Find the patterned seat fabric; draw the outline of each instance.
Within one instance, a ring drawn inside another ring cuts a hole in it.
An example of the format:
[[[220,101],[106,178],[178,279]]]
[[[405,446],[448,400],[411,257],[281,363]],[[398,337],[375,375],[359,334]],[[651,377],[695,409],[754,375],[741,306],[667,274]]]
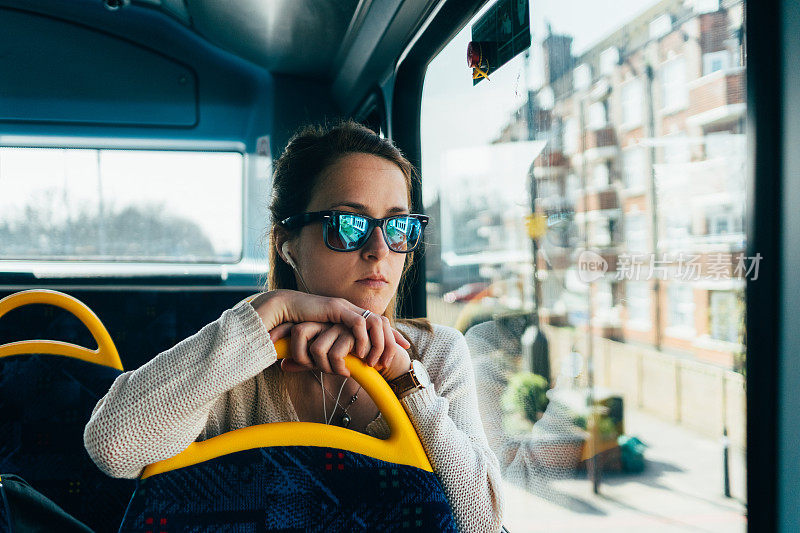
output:
[[[66,511],[99,533],[117,530],[135,486],[135,481],[114,479],[101,472],[88,456],[83,444],[83,431],[95,405],[106,393],[121,371],[71,358],[51,355],[21,355],[0,358],[0,440],[0,472],[17,474]]]
[[[288,446],[252,449],[234,453],[188,467],[156,475],[139,481],[121,528],[120,532],[171,531],[214,532],[221,531],[343,532],[404,531],[456,532],[455,522],[439,481],[433,473],[414,467],[390,463],[352,452],[311,446]]]

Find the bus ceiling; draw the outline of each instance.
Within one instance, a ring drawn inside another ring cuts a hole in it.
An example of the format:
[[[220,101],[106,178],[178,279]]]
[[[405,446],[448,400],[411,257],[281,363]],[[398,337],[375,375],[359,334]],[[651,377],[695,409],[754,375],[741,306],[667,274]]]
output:
[[[12,74],[0,78],[0,135],[218,140],[242,142],[253,152],[259,136],[272,135],[271,150],[280,150],[290,134],[299,124],[352,113],[394,73],[397,60],[428,17],[440,4],[440,0],[245,0],[231,1],[205,0],[44,0],[34,3],[17,0],[0,0],[0,32],[4,37],[4,52],[0,57],[0,70]]]

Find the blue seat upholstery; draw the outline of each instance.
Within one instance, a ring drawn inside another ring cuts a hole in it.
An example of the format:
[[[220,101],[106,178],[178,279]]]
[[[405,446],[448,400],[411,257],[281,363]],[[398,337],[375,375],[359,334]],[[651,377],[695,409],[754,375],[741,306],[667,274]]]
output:
[[[140,480],[120,532],[171,531],[214,532],[223,531],[341,532],[406,531],[455,532],[456,528],[448,502],[434,473],[416,467],[391,463],[349,451],[313,446],[276,446],[244,450]]]
[[[99,470],[89,457],[83,445],[83,431],[94,407],[121,372],[113,368],[58,355],[27,354],[0,358],[0,441],[0,473],[15,473],[66,511],[98,532],[116,531],[135,486],[135,481],[110,478]]]

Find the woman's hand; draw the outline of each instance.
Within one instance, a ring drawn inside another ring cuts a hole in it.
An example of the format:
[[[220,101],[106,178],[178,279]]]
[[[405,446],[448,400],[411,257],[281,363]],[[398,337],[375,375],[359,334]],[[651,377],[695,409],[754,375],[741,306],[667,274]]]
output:
[[[343,324],[349,328],[355,340],[354,355],[369,361],[376,361],[383,351],[384,327],[380,316],[372,314],[367,318],[362,317],[365,310],[341,298],[333,298],[288,290],[276,290],[258,295],[251,303],[269,331],[284,323],[291,322],[297,324],[305,322],[314,322]]]
[[[288,358],[282,361],[282,369],[291,372],[303,371],[313,369],[331,374],[350,375],[344,363],[345,356],[353,352],[355,338],[345,325],[313,322],[304,322],[299,324],[284,323],[269,332],[273,341],[290,336],[290,353]],[[409,343],[399,332],[390,327],[388,319],[381,317],[381,321],[385,324],[383,350],[375,361],[364,361],[383,373],[393,366],[399,354],[401,362]]]

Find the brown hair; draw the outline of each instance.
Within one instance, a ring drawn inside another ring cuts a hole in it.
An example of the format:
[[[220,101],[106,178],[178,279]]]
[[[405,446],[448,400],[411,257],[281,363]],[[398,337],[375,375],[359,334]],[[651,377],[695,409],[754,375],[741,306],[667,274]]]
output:
[[[415,168],[391,141],[381,137],[365,126],[352,120],[345,120],[329,125],[310,125],[302,127],[290,138],[284,151],[274,163],[271,201],[269,207],[272,223],[269,235],[269,264],[268,289],[297,289],[294,271],[278,254],[277,243],[280,237],[291,236],[291,232],[275,223],[296,214],[305,212],[310,201],[318,179],[326,169],[348,154],[357,153],[374,155],[397,165],[405,177],[410,200],[412,186],[419,178]],[[397,294],[392,298],[384,314],[394,326],[396,321],[396,310],[405,288],[405,275],[414,259],[415,251],[407,256]],[[426,319],[400,320],[432,332],[432,327]],[[417,351],[412,342],[411,356],[419,359]]]

